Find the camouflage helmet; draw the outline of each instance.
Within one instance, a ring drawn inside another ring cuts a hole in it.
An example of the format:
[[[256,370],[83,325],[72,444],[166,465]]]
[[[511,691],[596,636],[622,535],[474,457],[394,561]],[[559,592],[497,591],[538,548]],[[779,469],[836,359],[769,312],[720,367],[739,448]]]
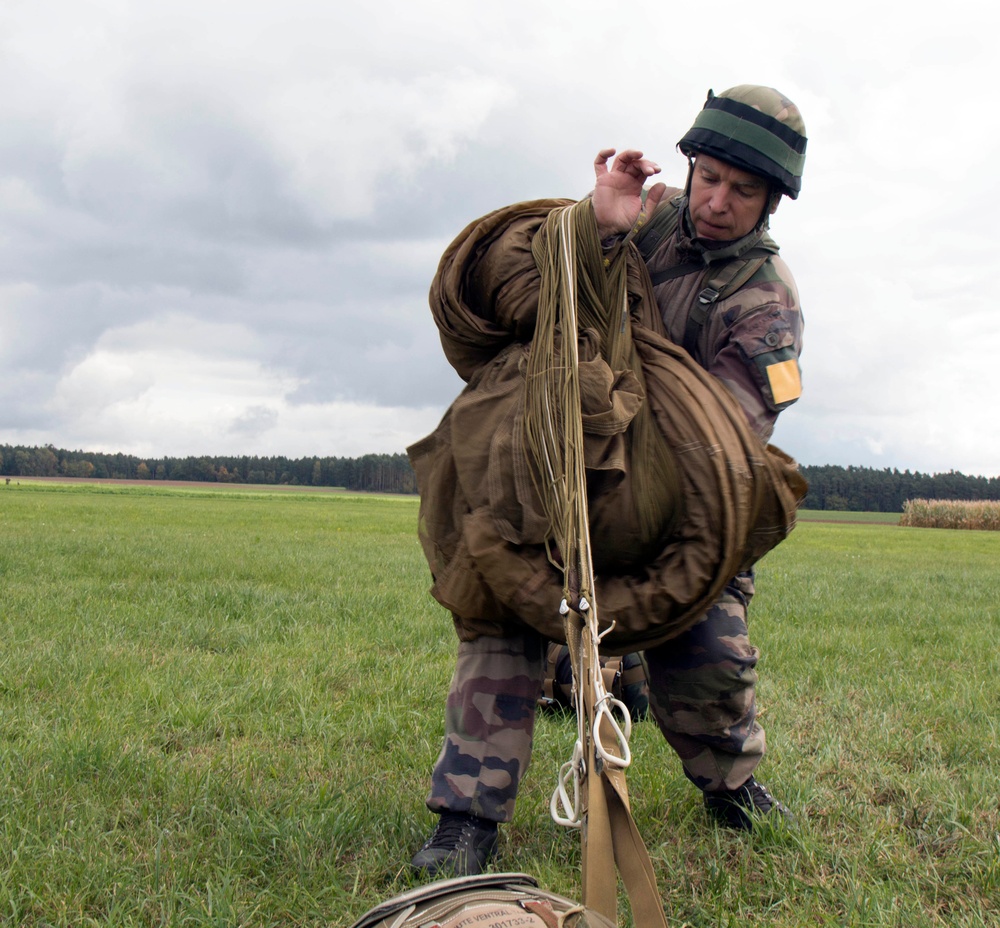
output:
[[[800,189],[807,142],[804,123],[798,108],[776,89],[756,85],[740,85],[729,89],[717,96],[710,90],[705,104],[691,128],[677,144],[681,152],[689,157],[701,152],[766,179],[794,200]]]

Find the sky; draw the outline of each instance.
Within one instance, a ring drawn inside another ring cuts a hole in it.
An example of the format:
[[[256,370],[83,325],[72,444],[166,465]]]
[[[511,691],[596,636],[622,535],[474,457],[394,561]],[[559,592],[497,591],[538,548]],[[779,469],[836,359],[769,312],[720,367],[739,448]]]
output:
[[[995,97],[1000,76],[989,4],[955,0],[943,15],[876,2],[667,4],[649,2],[400,0],[358,5],[334,0],[3,0],[0,14],[0,443],[161,456],[214,455],[355,456],[398,452],[432,430],[463,385],[443,357],[426,298],[441,253],[468,222],[500,206],[541,196],[583,197],[592,187],[594,154],[603,147],[640,148],[663,167],[662,181],[681,187],[687,164],[675,147],[712,89],[752,82],[777,87],[800,106],[810,138],[801,196],[781,204],[770,228],[797,280],[804,310],[803,399],[782,414],[772,441],[801,462],[1000,476],[1000,313],[996,312],[1000,143]]]

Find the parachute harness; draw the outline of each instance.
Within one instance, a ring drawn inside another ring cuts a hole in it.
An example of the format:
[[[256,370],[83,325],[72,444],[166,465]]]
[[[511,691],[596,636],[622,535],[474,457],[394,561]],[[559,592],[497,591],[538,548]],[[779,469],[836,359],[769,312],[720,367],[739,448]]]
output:
[[[583,901],[614,920],[617,906],[616,863],[630,896],[637,925],[666,925],[649,856],[630,813],[624,773],[632,758],[628,745],[632,725],[628,709],[606,691],[599,663],[600,640],[612,627],[601,630],[589,531],[577,337],[583,313],[605,315],[599,322],[605,341],[603,353],[613,368],[623,365],[632,353],[623,247],[618,261],[604,265],[590,203],[586,201],[550,212],[543,234],[535,237],[533,247],[542,278],[535,333],[527,364],[525,403],[525,440],[534,457],[538,490],[553,531],[548,557],[563,573],[563,597],[560,608],[573,671],[573,692],[578,728],[572,759],[562,766],[549,808],[556,823],[581,828],[583,853]]]

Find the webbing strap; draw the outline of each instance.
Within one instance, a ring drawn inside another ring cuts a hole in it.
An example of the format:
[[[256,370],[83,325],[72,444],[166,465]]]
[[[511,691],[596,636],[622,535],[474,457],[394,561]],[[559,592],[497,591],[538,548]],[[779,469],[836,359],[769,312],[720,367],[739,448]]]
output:
[[[670,203],[675,208],[667,209],[658,208],[650,218],[634,236],[633,241],[645,261],[653,254],[661,242],[675,231],[679,223],[680,209]],[[642,195],[642,200],[645,205],[647,192],[644,188]]]
[[[586,794],[588,802],[586,817],[587,831],[583,847],[583,902],[616,921],[617,889],[614,871],[616,866],[627,892],[635,925],[667,928],[655,874],[648,852],[630,810],[624,768],[598,762],[594,751],[590,757],[592,773],[588,773]],[[617,738],[605,716],[597,725],[595,741],[599,740],[606,753],[616,753]],[[595,718],[592,712],[587,716],[593,727]],[[609,866],[612,858],[615,866]]]
[[[649,276],[654,287],[673,279],[700,272],[708,273],[708,279],[690,310],[681,346],[690,354],[694,355],[700,334],[715,302],[740,289],[778,249],[757,245],[740,255],[720,264],[716,269],[702,261],[686,263],[663,269]],[[658,209],[650,221],[638,232],[633,240],[644,260],[648,261],[663,240],[675,232],[679,224],[680,208],[675,206],[670,209]],[[771,241],[765,235],[765,242]]]
[[[553,641],[548,644],[546,656],[546,670],[544,679],[542,696],[538,703],[542,706],[576,706],[572,689],[572,673],[567,680],[565,670],[559,674],[564,658],[565,646]],[[626,687],[645,682],[645,670],[640,661],[626,669],[623,656],[606,656],[602,655],[600,659],[601,674],[605,691],[612,694],[616,699],[624,699],[623,695]],[[567,664],[571,665],[571,661],[565,659]],[[626,703],[631,712],[632,707]]]
[[[654,287],[660,284],[673,279],[693,273],[705,270],[706,266],[703,261],[697,262],[690,262],[661,270],[650,276],[650,280]]]
[[[755,248],[748,251],[744,257],[727,262],[710,278],[707,284],[699,293],[689,312],[682,343],[682,347],[694,357],[701,332],[715,303],[720,299],[739,289],[746,282],[760,269],[770,256],[771,252]]]

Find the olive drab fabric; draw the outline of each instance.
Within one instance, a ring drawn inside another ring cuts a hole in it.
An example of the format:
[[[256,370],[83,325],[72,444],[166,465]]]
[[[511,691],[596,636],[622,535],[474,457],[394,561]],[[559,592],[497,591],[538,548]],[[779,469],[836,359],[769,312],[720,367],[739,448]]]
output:
[[[746,569],[790,532],[806,486],[793,460],[756,437],[734,396],[666,335],[646,268],[632,246],[619,249],[611,260],[625,261],[631,338],[639,371],[610,368],[604,355],[601,333],[592,327],[579,334],[584,419],[600,424],[585,432],[590,528],[603,622],[615,627],[602,641],[602,651],[621,654],[658,644],[684,631],[707,609],[734,575]],[[433,577],[432,595],[452,613],[460,639],[503,635],[527,624],[551,640],[563,640],[562,575],[548,541],[550,535],[524,439],[525,365],[533,334],[541,276],[532,251],[534,239],[551,210],[573,207],[572,201],[543,199],[500,209],[470,224],[445,251],[431,288],[430,305],[447,358],[467,384],[433,433],[408,449],[421,495],[419,534]],[[646,532],[636,520],[634,468],[626,438],[641,404],[647,404],[657,431],[677,462],[678,482],[671,498],[655,501],[660,534]],[[607,269],[598,243],[577,262],[593,279]]]
[[[614,923],[596,911],[565,897],[540,889],[534,877],[521,873],[497,873],[441,880],[415,889],[380,904],[354,923],[353,928],[513,928],[614,928]]]

